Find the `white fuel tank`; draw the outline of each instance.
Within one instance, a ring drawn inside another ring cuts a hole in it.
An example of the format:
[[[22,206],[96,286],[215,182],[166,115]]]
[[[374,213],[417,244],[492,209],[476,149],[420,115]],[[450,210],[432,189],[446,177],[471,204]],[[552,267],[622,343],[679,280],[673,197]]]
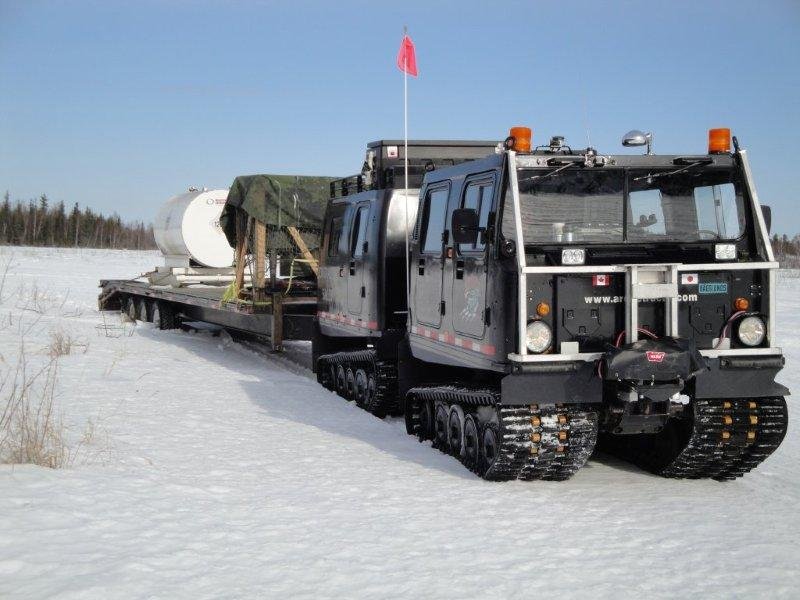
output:
[[[219,189],[215,190],[191,191],[176,196],[167,201],[160,210],[153,225],[155,241],[163,254],[168,266],[189,266],[189,258],[206,267],[219,268],[232,266],[234,253],[225,236],[219,221],[229,190]]]

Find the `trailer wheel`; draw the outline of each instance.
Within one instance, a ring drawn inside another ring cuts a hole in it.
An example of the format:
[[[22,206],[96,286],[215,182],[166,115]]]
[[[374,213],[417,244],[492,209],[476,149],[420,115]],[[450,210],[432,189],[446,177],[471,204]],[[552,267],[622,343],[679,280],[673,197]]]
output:
[[[125,302],[125,313],[129,320],[135,323],[138,318],[138,308],[136,298],[130,295]]]
[[[153,303],[152,314],[152,322],[161,330],[166,330],[178,328],[178,323],[174,308],[169,303],[161,301],[156,301]]]
[[[144,322],[152,322],[152,318],[149,303],[146,299],[143,298],[138,301],[138,315],[140,320]]]

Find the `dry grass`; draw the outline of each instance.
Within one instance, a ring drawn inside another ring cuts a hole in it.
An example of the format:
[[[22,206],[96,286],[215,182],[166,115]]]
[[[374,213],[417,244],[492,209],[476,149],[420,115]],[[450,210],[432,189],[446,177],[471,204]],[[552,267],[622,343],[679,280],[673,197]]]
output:
[[[108,440],[96,421],[87,418],[84,429],[71,430],[66,424],[59,409],[57,395],[61,356],[88,353],[90,343],[58,325],[62,318],[81,315],[79,307],[69,314],[64,313],[70,293],[55,293],[38,285],[20,282],[12,285],[12,257],[0,261],[0,327],[4,339],[15,340],[0,345],[0,464],[32,464],[55,469],[91,462],[107,451]],[[42,325],[49,322],[55,324],[46,339]]]
[[[49,347],[49,354],[51,358],[72,354],[73,350],[80,350],[84,355],[88,350],[89,343],[72,338],[72,334],[61,331],[56,331],[51,334],[51,343]]]
[[[28,463],[50,468],[62,468],[71,465],[72,457],[65,439],[65,429],[62,419],[55,406],[54,395],[58,369],[57,360],[52,358],[39,368],[31,368],[23,347],[16,369],[7,372],[0,384],[0,459],[0,463]]]
[[[105,337],[112,338],[132,337],[135,332],[136,326],[136,322],[131,321],[129,317],[123,313],[119,313],[108,319],[105,312],[101,312],[102,323],[95,326],[97,332]]]

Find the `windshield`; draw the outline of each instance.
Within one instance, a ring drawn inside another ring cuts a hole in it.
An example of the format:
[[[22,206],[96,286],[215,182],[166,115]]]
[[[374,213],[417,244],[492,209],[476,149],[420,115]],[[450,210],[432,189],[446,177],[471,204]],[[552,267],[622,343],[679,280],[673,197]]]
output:
[[[739,238],[744,230],[744,212],[740,186],[734,170],[727,168],[682,168],[630,169],[586,168],[581,165],[571,165],[567,168],[533,169],[519,169],[518,176],[523,236],[526,244],[569,243],[648,243],[670,241],[690,242]],[[514,238],[513,212],[509,206],[503,215],[503,235]]]

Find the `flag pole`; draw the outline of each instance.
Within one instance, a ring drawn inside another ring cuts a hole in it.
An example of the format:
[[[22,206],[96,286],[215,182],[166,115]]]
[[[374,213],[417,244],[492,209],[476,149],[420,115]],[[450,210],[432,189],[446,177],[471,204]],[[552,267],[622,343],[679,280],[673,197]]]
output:
[[[403,77],[404,85],[404,195],[405,217],[405,256],[407,295],[407,308],[410,315],[410,267],[409,244],[408,205],[408,173],[409,169],[408,152],[408,94],[407,90],[408,64],[408,55],[404,54],[404,61]],[[404,40],[407,33],[407,26],[404,26]]]

